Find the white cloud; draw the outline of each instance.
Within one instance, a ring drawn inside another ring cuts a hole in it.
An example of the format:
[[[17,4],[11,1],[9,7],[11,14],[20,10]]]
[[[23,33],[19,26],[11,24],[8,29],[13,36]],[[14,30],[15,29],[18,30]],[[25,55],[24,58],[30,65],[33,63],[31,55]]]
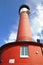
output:
[[[31,23],[32,21],[32,28],[33,34],[36,36],[33,36],[34,39],[37,40],[35,39],[39,37],[35,34],[40,33],[40,35],[43,27],[43,6],[41,5],[37,5],[36,9],[37,17],[36,15],[33,19],[32,17]],[[40,39],[42,39],[43,38],[42,35]]]
[[[41,39],[43,39],[43,36],[41,36]]]
[[[32,28],[33,34],[37,34],[39,32],[40,34],[42,29],[41,29],[43,26],[43,6],[41,4],[41,0],[32,0],[28,1],[30,0],[25,0],[26,4],[30,6],[31,11],[31,15],[32,19],[31,20]],[[32,15],[35,15],[34,17],[33,18]],[[36,16],[35,13],[36,14],[38,15]]]
[[[17,32],[16,34],[13,30],[9,35],[8,40],[5,40],[5,43],[14,42],[16,40],[17,34]]]
[[[41,4],[41,0],[32,0],[28,1],[30,0],[25,0],[25,1],[29,6],[29,2],[30,4],[31,2],[36,5],[39,4]]]
[[[35,7],[40,4],[41,4],[41,0],[25,0],[25,4],[26,4],[31,7],[29,8],[34,11]]]
[[[11,26],[10,33],[8,36],[8,38],[4,40],[5,43],[14,42],[16,41],[17,33],[18,26],[19,22],[18,23],[19,19],[18,17],[16,22],[17,22],[15,25]]]
[[[36,16],[31,20],[32,24],[32,26],[34,33],[38,33],[39,32],[40,33],[42,29],[43,25],[43,6],[41,5],[37,5],[36,10],[37,16]]]
[[[37,7],[38,11],[38,14],[37,12],[38,15],[38,19],[41,27],[42,25],[43,27],[43,6],[41,5]]]
[[[34,35],[33,38],[33,40],[37,42],[37,39],[40,39],[40,36]]]

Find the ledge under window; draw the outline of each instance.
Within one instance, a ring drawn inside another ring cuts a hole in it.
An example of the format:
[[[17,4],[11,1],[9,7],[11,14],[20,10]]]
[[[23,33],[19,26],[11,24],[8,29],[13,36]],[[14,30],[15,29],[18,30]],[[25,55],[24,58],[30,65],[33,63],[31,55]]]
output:
[[[29,58],[29,56],[25,55],[20,55],[20,58]]]

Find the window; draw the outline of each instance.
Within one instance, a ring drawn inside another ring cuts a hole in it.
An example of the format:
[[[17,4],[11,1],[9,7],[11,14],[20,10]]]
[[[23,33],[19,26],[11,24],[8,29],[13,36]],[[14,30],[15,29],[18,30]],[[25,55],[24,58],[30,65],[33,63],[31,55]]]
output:
[[[25,57],[23,58],[28,57],[28,46],[22,46],[20,49],[20,57]]]
[[[15,59],[9,59],[9,63],[11,64],[15,63]]]

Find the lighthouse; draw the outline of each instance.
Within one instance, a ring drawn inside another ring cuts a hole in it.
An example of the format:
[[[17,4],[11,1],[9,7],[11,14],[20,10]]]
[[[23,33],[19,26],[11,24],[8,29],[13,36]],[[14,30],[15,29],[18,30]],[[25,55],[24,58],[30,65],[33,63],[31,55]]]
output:
[[[30,8],[26,5],[22,5],[19,10],[20,17],[19,24],[17,37],[17,41],[32,41],[32,35],[30,23],[30,19],[29,16],[30,12]]]
[[[0,65],[43,65],[43,44],[41,44],[39,39],[38,38],[37,42],[34,42],[32,39],[32,34],[30,22],[29,13],[30,15],[30,10],[29,6],[25,4],[26,5],[22,5],[19,9],[19,13],[20,17],[19,20],[19,24],[18,29],[16,42],[12,42],[5,44],[4,45],[0,47]]]

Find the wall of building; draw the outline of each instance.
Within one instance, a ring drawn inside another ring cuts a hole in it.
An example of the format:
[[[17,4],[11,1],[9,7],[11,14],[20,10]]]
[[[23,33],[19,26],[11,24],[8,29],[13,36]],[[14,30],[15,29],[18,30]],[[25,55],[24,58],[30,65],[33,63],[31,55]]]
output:
[[[32,64],[33,65],[43,65],[43,56],[42,51],[40,46],[35,46],[31,45],[33,46],[29,46],[29,51],[30,57]]]
[[[40,46],[36,46],[27,44],[24,44],[20,43],[23,45],[16,45],[8,46],[4,48],[1,56],[2,60],[2,64],[1,62],[0,65],[43,65],[43,56],[41,51],[41,47]],[[20,55],[20,47],[22,46],[28,46],[29,51],[28,49],[28,51],[29,57],[27,58],[21,58]],[[14,59],[14,63],[13,64],[9,63],[10,58],[11,59]]]

